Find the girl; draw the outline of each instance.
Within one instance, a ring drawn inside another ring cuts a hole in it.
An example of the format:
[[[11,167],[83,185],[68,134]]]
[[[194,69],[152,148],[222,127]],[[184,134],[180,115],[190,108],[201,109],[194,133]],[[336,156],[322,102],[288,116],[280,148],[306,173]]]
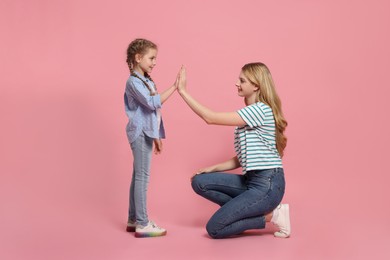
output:
[[[266,222],[272,222],[280,229],[273,234],[277,237],[287,238],[291,233],[288,204],[280,204],[285,190],[284,172],[281,159],[287,140],[284,134],[287,123],[283,116],[280,100],[275,90],[271,75],[267,67],[261,63],[252,63],[244,65],[236,84],[239,96],[243,97],[246,107],[236,112],[224,113],[215,112],[202,105],[189,94],[186,88],[186,71],[182,68],[179,79],[178,92],[191,109],[208,124],[235,126],[235,148],[237,155],[227,161],[201,169],[192,178],[192,186],[195,192],[222,207],[211,217],[206,227],[208,234],[213,238],[223,238],[238,234],[249,229],[261,229],[265,227]],[[243,175],[220,173],[242,167]]]
[[[127,232],[135,232],[135,237],[145,237],[162,236],[166,234],[166,230],[158,226],[148,219],[146,204],[146,196],[150,173],[150,167],[153,142],[155,154],[160,154],[162,151],[162,144],[161,139],[165,137],[165,133],[160,109],[163,103],[170,97],[177,87],[177,82],[162,93],[157,93],[157,89],[153,81],[149,75],[156,64],[157,50],[157,46],[149,40],[143,39],[136,39],[129,44],[127,51],[127,61],[130,71],[130,75],[126,83],[126,88],[124,96],[125,108],[129,121],[126,128],[127,136],[132,150],[133,158],[133,172],[130,190],[130,195]]]

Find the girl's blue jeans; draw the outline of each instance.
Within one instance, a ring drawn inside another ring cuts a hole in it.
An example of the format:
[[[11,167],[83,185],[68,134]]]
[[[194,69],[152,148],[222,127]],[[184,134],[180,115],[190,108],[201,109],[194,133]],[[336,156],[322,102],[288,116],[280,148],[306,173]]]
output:
[[[249,171],[244,175],[240,175],[224,173],[206,173],[197,175],[193,178],[192,187],[196,193],[209,200],[221,206],[215,213],[208,222],[206,228],[209,235],[213,238],[223,238],[242,233],[243,231],[251,229],[261,229],[265,227],[265,215],[277,207],[283,198],[285,186],[284,172],[282,168],[274,168],[272,169]]]
[[[147,189],[150,177],[150,169],[152,153],[153,143],[153,139],[149,137],[142,133],[135,141],[130,144],[132,151],[134,160],[133,161],[133,171],[131,184],[130,189],[129,204],[129,208],[128,219],[131,221],[136,221],[140,225],[145,226],[149,223],[147,212]]]

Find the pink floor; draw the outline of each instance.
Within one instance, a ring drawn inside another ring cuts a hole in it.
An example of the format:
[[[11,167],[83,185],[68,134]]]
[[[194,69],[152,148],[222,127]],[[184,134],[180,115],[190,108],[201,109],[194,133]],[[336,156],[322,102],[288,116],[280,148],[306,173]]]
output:
[[[28,186],[26,182],[8,179],[9,186],[25,185],[22,193],[13,189],[3,189],[2,195],[0,232],[0,259],[13,260],[31,259],[36,260],[40,259],[73,260],[83,259],[106,260],[136,259],[140,258],[153,259],[389,259],[390,255],[388,232],[388,216],[385,210],[382,216],[380,209],[373,211],[369,214],[360,211],[357,204],[345,204],[351,198],[324,200],[320,204],[321,197],[326,196],[326,189],[316,190],[306,186],[292,191],[297,182],[290,181],[290,189],[285,198],[290,204],[293,233],[289,239],[274,238],[272,234],[274,228],[270,226],[263,230],[249,231],[238,237],[220,240],[213,240],[207,236],[204,226],[208,218],[217,207],[191,193],[189,185],[178,189],[183,195],[180,199],[171,193],[164,193],[164,189],[151,182],[151,189],[159,189],[163,194],[150,193],[150,217],[168,230],[167,237],[136,239],[133,234],[125,232],[125,225],[127,202],[127,183],[120,184],[110,180],[96,182],[83,180],[78,184],[73,184],[71,188],[74,192],[64,193],[64,185],[58,189],[41,185],[36,189]],[[332,187],[333,193],[342,197],[343,192]],[[187,183],[184,177],[178,182]],[[51,192],[51,196],[44,196],[47,192]],[[81,190],[82,185],[89,190]]]

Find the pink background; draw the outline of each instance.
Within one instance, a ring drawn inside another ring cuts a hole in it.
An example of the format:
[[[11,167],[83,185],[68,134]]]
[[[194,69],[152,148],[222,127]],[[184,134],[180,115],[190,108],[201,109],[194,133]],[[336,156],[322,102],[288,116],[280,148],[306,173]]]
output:
[[[390,2],[385,0],[359,1],[281,1],[200,1],[67,0],[0,0],[0,84],[1,88],[0,103],[1,129],[0,142],[0,259],[133,259],[143,257],[161,259],[342,259],[389,259],[389,172],[385,164],[388,156],[390,126],[388,112],[390,54],[389,17]],[[125,231],[132,157],[125,133],[126,118],[123,106],[123,92],[128,73],[125,61],[125,51],[129,42],[136,37],[146,37],[159,45],[158,65],[152,75],[161,91],[172,84],[181,64],[186,64],[188,73],[188,87],[193,95],[208,107],[220,111],[234,111],[245,105],[236,93],[235,82],[243,64],[260,60],[270,66],[289,124],[287,132],[289,140],[284,161],[287,183],[287,189],[284,201],[291,204],[292,238],[285,240],[272,238],[272,226],[262,231],[251,231],[236,239],[211,240],[203,227],[217,207],[194,194],[188,180],[196,169],[230,158],[233,154],[233,127],[208,126],[193,114],[176,93],[164,106],[163,112],[167,133],[163,154],[153,158],[149,198],[149,217],[169,230],[165,238],[137,239]]]

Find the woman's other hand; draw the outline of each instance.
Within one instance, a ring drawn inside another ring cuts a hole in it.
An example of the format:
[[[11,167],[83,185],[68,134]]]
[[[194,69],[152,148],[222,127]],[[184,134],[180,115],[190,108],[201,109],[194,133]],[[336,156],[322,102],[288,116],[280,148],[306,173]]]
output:
[[[214,170],[214,166],[209,166],[211,167],[202,168],[197,170],[197,171],[191,178],[191,183],[193,179],[196,175],[207,173],[213,172]]]

